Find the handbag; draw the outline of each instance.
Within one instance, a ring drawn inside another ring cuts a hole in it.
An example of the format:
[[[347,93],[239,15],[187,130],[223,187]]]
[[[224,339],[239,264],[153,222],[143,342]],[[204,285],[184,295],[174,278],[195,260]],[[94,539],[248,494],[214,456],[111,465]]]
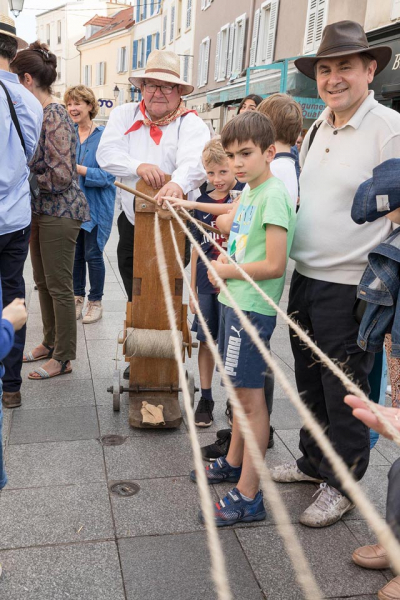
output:
[[[20,139],[25,154],[26,156],[26,148],[18,118],[16,113],[15,108],[7,88],[0,80],[0,84],[4,91],[5,92],[10,111],[11,117]],[[40,196],[40,190],[36,175],[34,172],[30,171],[28,178],[30,189],[31,198],[36,199]]]

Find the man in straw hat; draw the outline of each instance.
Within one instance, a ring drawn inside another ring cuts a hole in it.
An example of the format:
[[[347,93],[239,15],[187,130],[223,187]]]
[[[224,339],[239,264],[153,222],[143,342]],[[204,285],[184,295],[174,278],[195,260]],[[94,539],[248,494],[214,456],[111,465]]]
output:
[[[26,48],[28,44],[17,36],[14,22],[11,18],[0,14],[0,147],[1,165],[0,198],[0,270],[2,285],[2,297],[4,307],[17,298],[25,298],[25,285],[23,277],[23,269],[28,250],[31,216],[29,174],[27,163],[33,156],[40,134],[43,117],[43,110],[37,99],[21,85],[17,76],[10,72],[10,64],[15,57],[18,49]],[[16,334],[13,348],[4,361],[5,374],[0,362],[0,376],[3,376],[3,405],[9,409],[21,405],[21,370],[25,337],[25,326]],[[16,113],[24,143],[25,149],[12,118],[7,93]]]
[[[295,61],[297,68],[308,77],[316,80],[319,94],[327,106],[306,136],[301,151],[300,207],[291,254],[296,263],[290,290],[288,311],[311,336],[328,356],[340,363],[365,392],[369,393],[368,376],[374,363],[374,355],[363,351],[357,344],[358,324],[353,315],[357,287],[367,263],[368,252],[378,245],[391,231],[391,222],[385,218],[359,226],[351,220],[351,207],[357,187],[372,174],[373,168],[387,159],[400,156],[400,114],[377,103],[368,87],[375,75],[384,69],[391,57],[391,49],[387,47],[370,47],[363,29],[357,22],[342,21],[325,26],[320,47],[315,57],[302,57]],[[368,466],[370,450],[369,430],[362,422],[353,417],[350,409],[343,401],[345,389],[338,379],[320,363],[296,336],[290,335],[295,362],[296,383],[304,401],[322,425],[334,446],[357,479],[362,478]],[[354,507],[333,471],[329,462],[305,428],[300,431],[300,449],[303,455],[297,461],[274,468],[273,477],[278,482],[308,481],[321,484],[317,498],[300,517],[300,523],[312,527],[323,527],[333,524]]]
[[[134,188],[139,178],[143,178],[146,183],[158,191],[159,196],[175,196],[181,199],[184,194],[196,191],[206,178],[201,159],[202,150],[210,137],[208,128],[195,112],[187,109],[182,100],[182,96],[189,94],[195,89],[180,78],[180,59],[174,52],[155,50],[149,55],[144,75],[130,78],[130,82],[141,90],[143,98],[140,103],[130,103],[119,106],[112,111],[97,152],[97,159],[100,166],[122,180],[128,186]],[[118,227],[120,238],[117,251],[119,268],[129,301],[132,297],[134,224],[135,220],[133,199],[130,193],[121,191],[122,212],[118,219]],[[169,183],[165,183],[165,173],[173,176]]]

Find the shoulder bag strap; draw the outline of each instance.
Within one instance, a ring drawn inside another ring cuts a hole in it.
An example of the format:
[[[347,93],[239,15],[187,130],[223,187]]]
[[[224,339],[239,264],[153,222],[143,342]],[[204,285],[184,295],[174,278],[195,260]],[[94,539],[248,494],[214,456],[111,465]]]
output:
[[[0,85],[3,89],[5,93],[9,107],[12,120],[19,136],[23,149],[26,155],[26,148],[22,133],[17,115],[15,109],[14,105],[11,98],[7,88],[3,83],[4,82],[0,81]]]

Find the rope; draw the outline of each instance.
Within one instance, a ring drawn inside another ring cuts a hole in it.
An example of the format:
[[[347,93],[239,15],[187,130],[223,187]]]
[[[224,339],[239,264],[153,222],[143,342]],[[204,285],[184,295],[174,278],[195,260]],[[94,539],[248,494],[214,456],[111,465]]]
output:
[[[386,427],[386,431],[390,434],[395,442],[400,446],[400,434],[389,421],[381,413],[377,408],[375,403],[371,401],[357,385],[340,369],[338,365],[323,352],[300,326],[285,313],[230,256],[225,249],[220,246],[201,226],[194,222],[190,214],[186,210],[182,208],[188,219],[192,221],[206,237],[229,261],[237,270],[241,275],[261,296],[282,318],[293,330],[296,334],[319,358],[322,363],[331,370],[349,391],[360,398],[377,418],[380,423]],[[175,211],[168,202],[169,210]]]
[[[190,440],[192,445],[197,480],[201,504],[206,527],[209,549],[211,557],[211,571],[217,592],[219,600],[232,600],[232,598],[227,579],[225,560],[214,520],[214,510],[209,487],[207,481],[202,459],[200,446],[196,432],[193,412],[191,406],[189,391],[182,361],[182,342],[179,338],[173,301],[168,278],[168,273],[162,241],[158,214],[155,212],[154,230],[157,259],[171,331],[175,355],[178,367],[185,408],[188,419]]]
[[[240,321],[243,328],[247,332],[258,349],[267,365],[272,369],[282,387],[301,415],[304,425],[326,456],[331,464],[335,474],[341,482],[343,487],[360,510],[375,532],[379,541],[386,549],[392,564],[396,571],[400,575],[400,545],[389,527],[382,519],[356,482],[342,459],[336,452],[323,430],[301,399],[298,393],[292,387],[283,372],[272,357],[261,340],[256,329],[247,319],[230,293],[224,281],[220,277],[189,230],[173,208],[167,201],[168,208],[175,213],[178,221],[204,262],[208,267],[219,286],[224,292]],[[310,346],[310,341],[317,350],[319,348],[304,334],[306,343]],[[326,359],[325,364],[330,368],[330,359]],[[346,377],[346,378],[357,391],[359,389]],[[235,411],[239,403],[233,403]],[[273,302],[266,296],[270,304]],[[303,331],[296,325],[297,330]],[[325,358],[324,352],[321,357]],[[370,401],[366,399],[369,406]]]
[[[237,418],[240,425],[241,432],[250,451],[255,467],[260,478],[260,484],[263,490],[268,496],[268,500],[280,534],[283,539],[297,578],[308,600],[320,600],[322,596],[303,551],[285,506],[281,498],[276,485],[271,476],[255,440],[230,378],[227,374],[222,360],[212,337],[207,323],[201,311],[196,297],[191,288],[182,262],[173,227],[171,227],[171,234],[178,263],[193,302],[209,348],[212,354],[226,390],[235,411],[235,419]]]

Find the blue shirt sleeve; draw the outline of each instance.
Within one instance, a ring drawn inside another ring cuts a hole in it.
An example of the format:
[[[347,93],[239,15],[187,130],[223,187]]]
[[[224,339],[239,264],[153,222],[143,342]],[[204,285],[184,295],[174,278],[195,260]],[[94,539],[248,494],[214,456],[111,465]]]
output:
[[[106,187],[111,185],[115,182],[115,177],[106,171],[100,168],[91,167],[87,167],[87,172],[84,178],[84,185],[88,187]]]

